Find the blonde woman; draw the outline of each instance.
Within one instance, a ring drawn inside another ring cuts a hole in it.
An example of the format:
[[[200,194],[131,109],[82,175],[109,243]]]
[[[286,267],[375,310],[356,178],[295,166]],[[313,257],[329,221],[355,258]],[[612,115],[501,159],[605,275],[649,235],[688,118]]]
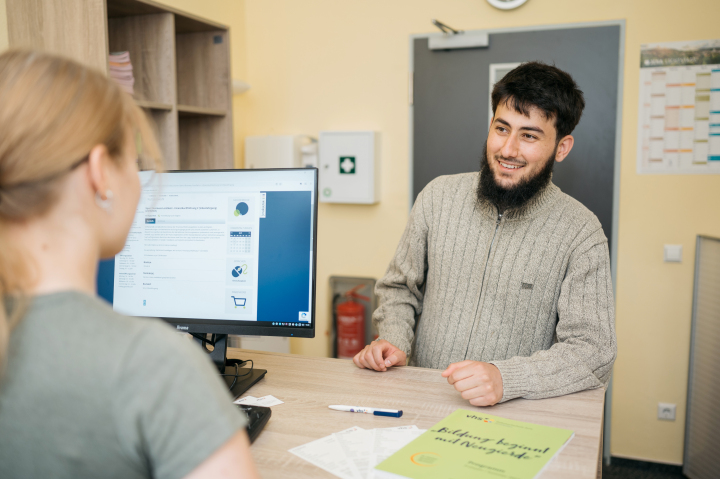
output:
[[[244,428],[246,419],[231,403],[230,396],[207,357],[196,347],[159,321],[119,315],[94,295],[97,260],[111,257],[123,249],[140,195],[136,148],[141,148],[143,158],[159,159],[157,145],[143,114],[130,98],[104,76],[70,60],[37,52],[9,51],[0,56],[0,370],[0,472],[1,477],[108,478],[215,478],[256,477]]]

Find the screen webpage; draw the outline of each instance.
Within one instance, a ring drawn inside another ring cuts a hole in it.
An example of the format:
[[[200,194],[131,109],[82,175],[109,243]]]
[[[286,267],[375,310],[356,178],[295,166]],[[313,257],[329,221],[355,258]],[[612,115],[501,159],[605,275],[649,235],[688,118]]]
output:
[[[311,170],[279,170],[271,171],[240,170],[224,172],[198,172],[140,173],[144,187],[131,230],[124,249],[115,257],[112,308],[129,315],[185,319],[263,322],[280,325],[311,326],[312,310],[315,171]]]

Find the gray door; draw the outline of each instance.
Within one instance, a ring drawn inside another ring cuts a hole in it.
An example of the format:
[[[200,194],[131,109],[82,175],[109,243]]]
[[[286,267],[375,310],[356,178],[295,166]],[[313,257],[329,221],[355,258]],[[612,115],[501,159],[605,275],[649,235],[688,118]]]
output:
[[[436,176],[479,170],[479,161],[488,132],[489,70],[491,64],[537,60],[556,65],[572,75],[585,95],[586,106],[582,119],[573,134],[576,140],[570,155],[555,167],[553,181],[563,191],[581,202],[597,215],[608,238],[612,239],[615,160],[620,38],[621,32],[619,25],[498,33],[490,34],[490,48],[440,51],[429,51],[427,38],[415,38],[413,48],[414,78],[413,101],[413,199]]]

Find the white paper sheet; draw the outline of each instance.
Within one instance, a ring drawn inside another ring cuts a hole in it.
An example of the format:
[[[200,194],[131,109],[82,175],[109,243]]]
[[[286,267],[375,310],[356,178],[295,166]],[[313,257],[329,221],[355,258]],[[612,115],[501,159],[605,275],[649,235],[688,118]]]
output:
[[[374,471],[374,467],[392,455],[410,442],[418,437],[427,430],[415,429],[396,428],[382,429],[373,429],[373,441],[372,452],[370,458],[370,472],[366,475],[367,479],[373,479],[375,476]]]
[[[336,434],[334,434],[289,450],[290,452],[303,459],[343,479],[363,479],[357,472],[345,454],[337,439]],[[361,428],[355,427],[340,432],[339,434],[361,430]]]
[[[416,425],[367,430],[357,427],[350,428],[290,450],[295,455],[343,479],[373,479],[375,475],[374,467],[425,431],[418,429]]]
[[[370,468],[370,460],[372,445],[372,432],[367,430],[359,429],[354,431],[345,431],[334,434],[349,463],[361,478],[365,478]]]

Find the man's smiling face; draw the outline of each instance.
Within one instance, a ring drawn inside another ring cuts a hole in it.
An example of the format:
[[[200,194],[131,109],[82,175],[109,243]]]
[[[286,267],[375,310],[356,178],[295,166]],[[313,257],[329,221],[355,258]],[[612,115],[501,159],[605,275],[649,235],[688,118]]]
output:
[[[530,108],[528,117],[510,107],[504,102],[497,106],[490,129],[487,141],[487,160],[497,185],[503,189],[510,190],[522,183],[528,181],[538,175],[550,161],[563,161],[565,154],[559,159],[556,148],[556,131],[553,118],[546,118],[538,108]]]

